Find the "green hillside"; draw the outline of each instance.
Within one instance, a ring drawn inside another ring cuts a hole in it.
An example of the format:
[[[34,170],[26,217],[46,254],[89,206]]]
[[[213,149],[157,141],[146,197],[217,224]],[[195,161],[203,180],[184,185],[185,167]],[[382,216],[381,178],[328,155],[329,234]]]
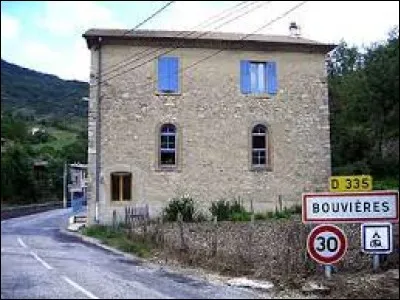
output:
[[[25,116],[43,117],[48,118],[70,118],[82,117],[86,118],[87,114],[87,102],[82,101],[82,97],[88,97],[89,86],[86,82],[63,80],[55,76],[41,73],[9,63],[2,59],[1,62],[1,107],[3,112],[10,111]]]

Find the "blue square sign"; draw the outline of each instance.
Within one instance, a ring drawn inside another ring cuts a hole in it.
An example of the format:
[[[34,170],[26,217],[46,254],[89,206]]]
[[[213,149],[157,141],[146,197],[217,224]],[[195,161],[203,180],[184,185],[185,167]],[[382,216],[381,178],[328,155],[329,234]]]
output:
[[[390,254],[393,250],[393,240],[392,223],[367,223],[361,225],[361,235],[362,251],[366,253],[375,254]]]

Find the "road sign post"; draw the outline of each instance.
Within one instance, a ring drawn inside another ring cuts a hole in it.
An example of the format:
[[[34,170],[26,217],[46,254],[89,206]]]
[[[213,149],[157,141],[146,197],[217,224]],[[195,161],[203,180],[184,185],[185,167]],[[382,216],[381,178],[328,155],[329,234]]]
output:
[[[325,272],[325,276],[328,280],[329,279],[331,278],[332,270],[332,266],[330,265],[326,265],[324,266]]]
[[[362,251],[369,254],[373,254],[372,260],[373,270],[376,271],[379,269],[379,263],[380,255],[385,254],[390,254],[393,250],[393,229],[391,223],[367,223],[361,225],[361,243]]]
[[[312,259],[313,259],[318,263],[325,265],[325,276],[330,279],[331,276],[331,265],[337,262],[342,259],[345,254],[347,250],[347,239],[343,231],[338,227],[334,225],[327,224],[323,224],[316,227],[312,230],[308,236],[307,241],[307,250]]]

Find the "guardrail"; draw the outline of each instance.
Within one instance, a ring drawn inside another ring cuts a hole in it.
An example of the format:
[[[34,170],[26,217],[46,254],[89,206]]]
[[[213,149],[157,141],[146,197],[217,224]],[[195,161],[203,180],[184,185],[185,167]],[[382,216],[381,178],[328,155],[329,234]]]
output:
[[[63,207],[63,202],[61,201],[53,201],[55,202],[51,202],[34,204],[18,206],[6,207],[1,207],[1,220],[27,215],[38,213],[54,209],[61,208]]]

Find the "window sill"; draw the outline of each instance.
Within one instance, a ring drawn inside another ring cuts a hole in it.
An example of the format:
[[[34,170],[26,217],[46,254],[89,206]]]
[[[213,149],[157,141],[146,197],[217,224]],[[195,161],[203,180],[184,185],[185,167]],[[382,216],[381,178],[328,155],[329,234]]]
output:
[[[270,166],[258,167],[252,166],[250,169],[250,171],[255,172],[272,172],[272,167]]]
[[[268,94],[255,94],[249,93],[251,94],[245,94],[246,97],[248,97],[256,99],[271,99],[275,96],[274,95]]]
[[[133,200],[121,200],[123,201],[117,200],[111,200],[110,202],[111,206],[122,206],[126,204],[132,203]]]
[[[158,91],[154,93],[157,96],[180,96],[183,94],[180,92],[174,93],[162,92],[158,92]]]
[[[160,167],[160,166],[155,169],[156,172],[181,172],[181,169],[178,167],[177,166],[173,167]]]

